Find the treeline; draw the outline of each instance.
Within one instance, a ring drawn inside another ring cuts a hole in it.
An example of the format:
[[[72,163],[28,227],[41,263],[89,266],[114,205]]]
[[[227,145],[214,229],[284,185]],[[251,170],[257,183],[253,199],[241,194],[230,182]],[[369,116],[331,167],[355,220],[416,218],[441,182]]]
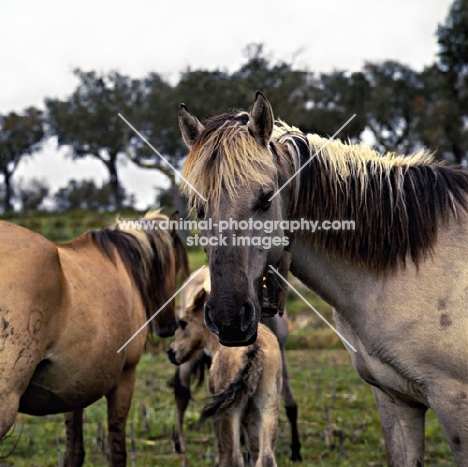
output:
[[[358,142],[366,135],[382,153],[392,151],[405,154],[426,146],[434,150],[438,158],[465,165],[468,158],[468,0],[454,0],[446,20],[437,30],[438,57],[436,62],[419,72],[399,62],[366,63],[358,72],[339,71],[320,73],[294,67],[292,63],[274,61],[267,56],[263,44],[251,44],[246,47],[246,61],[238,70],[231,72],[220,70],[187,70],[182,73],[177,84],[173,85],[160,74],[152,73],[141,79],[134,79],[117,72],[102,74],[92,71],[74,70],[79,85],[66,100],[45,98],[45,112],[31,107],[20,114],[12,113],[0,116],[0,172],[3,176],[3,186],[0,194],[4,211],[12,211],[14,199],[24,209],[37,209],[44,205],[47,196],[53,209],[119,209],[133,202],[121,185],[118,170],[120,159],[126,159],[141,167],[156,168],[168,178],[171,188],[162,195],[174,199],[175,208],[183,208],[177,194],[177,180],[175,174],[119,116],[123,116],[176,167],[180,167],[187,151],[180,137],[177,119],[177,109],[180,102],[186,102],[196,115],[203,117],[230,110],[235,106],[246,108],[251,104],[255,89],[261,89],[268,97],[279,118],[308,132],[331,136],[353,113],[357,117],[339,134],[340,138]],[[74,180],[51,196],[45,183],[37,179],[25,186],[12,187],[12,176],[20,161],[36,152],[44,138],[56,137],[59,146],[68,146],[74,159],[90,156],[103,163],[109,173],[109,183],[102,187],[96,186],[92,180],[84,181]]]

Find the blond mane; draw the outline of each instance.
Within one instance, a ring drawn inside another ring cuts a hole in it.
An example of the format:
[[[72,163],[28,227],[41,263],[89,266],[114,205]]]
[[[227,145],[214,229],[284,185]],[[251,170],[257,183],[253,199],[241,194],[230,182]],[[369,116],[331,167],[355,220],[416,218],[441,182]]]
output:
[[[217,209],[222,194],[227,196],[231,199],[235,199],[240,189],[248,189],[252,183],[267,184],[271,179],[271,175],[277,169],[273,160],[265,151],[250,135],[243,118],[249,114],[243,112],[236,114],[226,114],[207,121],[205,130],[192,146],[183,170],[183,176]],[[182,192],[188,199],[191,206],[196,210],[203,206],[203,200],[183,181],[181,185]]]

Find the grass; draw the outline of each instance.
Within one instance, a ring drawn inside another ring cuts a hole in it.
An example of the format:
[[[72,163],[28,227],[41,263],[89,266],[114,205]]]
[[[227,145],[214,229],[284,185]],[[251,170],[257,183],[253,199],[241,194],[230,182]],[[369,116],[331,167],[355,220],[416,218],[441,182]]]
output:
[[[286,304],[291,323],[291,331],[287,346],[287,355],[295,396],[299,405],[299,423],[304,461],[299,466],[355,466],[386,466],[384,447],[378,415],[369,385],[359,378],[351,365],[350,358],[334,332],[323,323],[293,291],[288,291]],[[164,351],[169,345],[171,339],[157,339],[152,352],[144,355],[138,368],[137,385],[127,426],[129,466],[181,466],[181,459],[173,453],[171,436],[175,420],[175,409],[172,392],[167,383],[174,373],[174,368],[169,362]],[[64,425],[62,416],[33,417],[19,414],[14,428],[0,446],[0,466],[37,467],[58,466],[65,453]],[[54,241],[66,241],[88,230],[113,222],[115,215],[74,213],[67,216],[54,216],[14,217],[10,220],[42,233]],[[198,415],[208,394],[205,389],[196,393],[185,418],[189,465],[195,467],[214,465],[215,449],[210,424],[198,425]],[[87,409],[84,429],[87,456],[85,466],[106,466],[106,400],[101,400]],[[429,411],[426,432],[426,465],[441,467],[454,465],[445,439],[433,413]],[[284,410],[280,412],[278,443],[276,453],[279,466],[289,466],[289,428]],[[290,277],[308,301],[332,323],[331,308]],[[192,271],[207,262],[202,248],[189,251]]]
[[[304,460],[300,466],[385,466],[385,453],[378,416],[369,386],[359,379],[351,365],[348,353],[344,349],[332,350],[300,350],[288,351],[288,359],[296,398],[299,405],[299,423]],[[140,364],[137,385],[127,427],[128,439],[129,465],[142,466],[180,466],[181,459],[173,453],[171,435],[175,420],[175,412],[172,391],[167,384],[175,370],[163,352],[144,355]],[[64,428],[61,416],[33,417],[19,415],[13,435],[2,443],[1,451],[3,455],[11,451],[17,442],[14,454],[3,460],[3,465],[22,467],[40,467],[57,466],[59,455],[63,457],[65,451]],[[187,411],[186,422],[187,454],[191,467],[213,466],[215,449],[209,423],[199,426],[198,415],[207,394],[203,389],[195,394],[195,399]],[[106,447],[104,436],[106,424],[105,404],[103,399],[87,409],[85,422],[86,466],[97,466],[106,465],[105,458]],[[447,446],[434,415],[430,412],[427,429],[427,444],[426,465],[440,467],[453,465]],[[279,467],[289,465],[289,429],[285,412],[280,410],[279,435],[276,453]]]

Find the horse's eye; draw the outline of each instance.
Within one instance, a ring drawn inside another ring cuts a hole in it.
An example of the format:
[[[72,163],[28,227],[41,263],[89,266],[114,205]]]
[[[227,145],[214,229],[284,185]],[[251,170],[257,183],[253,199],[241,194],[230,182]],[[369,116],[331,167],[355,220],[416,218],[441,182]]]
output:
[[[271,204],[271,202],[270,198],[273,196],[274,192],[272,191],[271,191],[261,196],[259,203],[259,209],[263,210],[261,211],[266,211],[270,208]]]
[[[179,320],[179,325],[182,330],[184,330],[186,328],[187,324],[187,322],[183,320]]]
[[[197,210],[197,217],[200,219],[204,219],[205,215],[205,211],[203,207],[199,207]]]

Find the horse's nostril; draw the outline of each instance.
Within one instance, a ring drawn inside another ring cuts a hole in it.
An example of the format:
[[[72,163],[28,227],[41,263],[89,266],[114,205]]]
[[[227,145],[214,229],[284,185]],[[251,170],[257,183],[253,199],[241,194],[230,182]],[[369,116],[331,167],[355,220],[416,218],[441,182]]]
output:
[[[206,305],[205,304],[204,311],[204,320],[207,327],[210,331],[216,335],[219,335],[219,330],[218,328],[213,321],[210,314],[210,306]]]
[[[244,332],[248,331],[250,328],[255,318],[255,309],[251,301],[249,300],[243,304],[241,311],[241,316],[240,329]]]

